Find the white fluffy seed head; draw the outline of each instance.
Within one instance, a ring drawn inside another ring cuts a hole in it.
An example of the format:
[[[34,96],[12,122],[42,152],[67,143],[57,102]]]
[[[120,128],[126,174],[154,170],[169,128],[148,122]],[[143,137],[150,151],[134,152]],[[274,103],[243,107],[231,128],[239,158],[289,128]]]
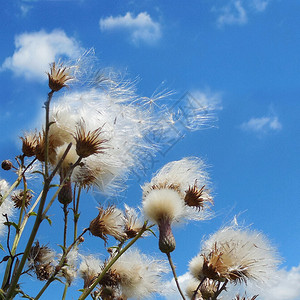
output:
[[[93,282],[96,278],[99,273],[101,273],[102,269],[101,267],[104,263],[99,259],[97,258],[92,255],[85,256],[81,255],[82,260],[79,267],[79,272],[78,270],[79,275],[84,281],[84,288],[89,287]]]
[[[166,213],[170,220],[174,220],[179,221],[183,219],[203,220],[212,216],[208,209],[210,204],[212,204],[212,200],[208,195],[207,191],[208,179],[208,175],[206,171],[204,162],[198,158],[191,157],[189,158],[183,158],[182,160],[171,162],[166,165],[160,170],[156,174],[149,183],[147,183],[142,187],[143,191],[143,205],[145,213],[148,217],[156,222],[161,217],[162,213]],[[186,198],[188,191],[189,193],[189,199]]]
[[[205,261],[204,264],[212,270],[215,270],[209,275],[215,276],[223,280],[227,279],[232,282],[237,283],[246,282],[251,279],[257,283],[267,283],[273,276],[279,261],[277,253],[266,238],[261,233],[247,229],[242,229],[238,227],[227,227],[222,229],[210,237],[204,244],[201,253]],[[200,258],[196,259],[191,261],[190,268],[191,271],[194,276],[204,271],[204,267],[203,263],[201,268]],[[196,264],[197,260],[200,263]]]
[[[132,249],[124,253],[116,262],[112,267],[112,270],[118,274],[119,274],[122,293],[126,298],[143,299],[149,297],[153,293],[160,292],[163,286],[160,280],[161,275],[168,271],[167,265],[165,261],[159,260],[155,260],[152,258],[140,253],[140,251],[136,249]]]
[[[203,272],[203,267],[204,259],[202,255],[197,255],[190,261],[189,266],[189,270],[191,274],[195,279],[200,280],[204,277]]]
[[[184,203],[181,198],[177,191],[170,189],[165,188],[163,189],[156,189],[152,190],[144,196],[143,203],[143,207],[144,211],[148,218],[152,220],[157,223],[162,219],[167,219],[171,221],[171,222],[177,219],[179,219],[184,209]]]

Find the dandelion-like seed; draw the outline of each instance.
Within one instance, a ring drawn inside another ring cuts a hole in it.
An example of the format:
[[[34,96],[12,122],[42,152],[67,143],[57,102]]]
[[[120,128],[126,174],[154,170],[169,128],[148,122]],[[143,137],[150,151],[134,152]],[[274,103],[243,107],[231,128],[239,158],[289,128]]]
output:
[[[24,204],[24,208],[28,208],[31,202],[32,197],[34,196],[32,194],[28,189],[25,194],[24,191],[25,190],[17,190],[12,193],[11,198],[14,203],[14,207],[20,209]]]
[[[101,153],[104,148],[102,144],[108,141],[99,137],[101,133],[102,127],[97,129],[93,131],[88,131],[87,134],[85,130],[81,125],[81,127],[77,129],[75,136],[76,144],[76,151],[79,157],[84,158],[85,158],[91,155]]]
[[[107,236],[109,235],[120,241],[126,240],[126,235],[123,230],[124,226],[124,218],[122,212],[114,206],[111,206],[106,209],[99,207],[99,213],[97,217],[91,221],[89,228],[91,233],[95,236],[102,238],[107,244]]]
[[[163,287],[160,278],[168,269],[165,261],[157,260],[140,253],[141,252],[135,248],[124,253],[114,264],[111,269],[113,276],[113,284],[118,284],[121,290],[121,294],[125,299],[129,298],[140,299],[148,298],[153,293],[160,292]]]
[[[209,215],[206,208],[208,208],[212,201],[204,187],[207,183],[208,179],[208,175],[204,170],[204,162],[197,158],[185,158],[181,160],[169,163],[162,168],[152,179],[150,183],[143,185],[143,208],[146,215],[158,225],[160,234],[159,243],[159,247],[162,252],[167,253],[171,252],[175,249],[176,245],[171,226],[173,222],[178,222],[184,219],[191,219],[202,220],[206,219]],[[198,189],[197,184],[199,182],[203,188]]]
[[[45,137],[45,133],[43,130],[43,132],[38,134],[37,137],[36,148],[35,146],[34,152],[36,156],[36,157],[40,162],[44,162],[45,160],[45,150],[46,146]],[[51,135],[49,135],[49,147],[48,152],[49,162],[53,165],[55,164],[56,160],[56,148],[54,143],[53,142],[53,136]]]
[[[249,279],[258,282],[266,282],[272,275],[278,263],[276,256],[276,252],[266,239],[265,237],[255,231],[243,230],[231,227],[227,227],[212,235],[209,240],[204,243],[203,249],[198,256],[192,259],[189,266],[191,274],[197,279],[200,280],[205,277],[215,280],[222,281],[228,281],[234,283],[247,283]]]
[[[38,142],[38,138],[36,134],[35,133],[31,133],[24,136],[19,138],[22,140],[22,151],[25,156],[30,157],[34,156],[35,154],[35,150]]]
[[[57,67],[54,61],[50,66],[50,74],[49,72],[47,73],[49,81],[49,87],[52,91],[56,92],[63,88],[67,86],[67,82],[73,79],[74,78],[70,75],[69,70],[71,68],[64,67],[63,64],[59,64]]]

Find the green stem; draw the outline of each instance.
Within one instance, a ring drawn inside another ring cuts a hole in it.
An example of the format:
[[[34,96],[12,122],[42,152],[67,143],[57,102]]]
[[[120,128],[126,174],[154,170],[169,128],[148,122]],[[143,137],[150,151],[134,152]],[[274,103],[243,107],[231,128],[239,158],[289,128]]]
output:
[[[168,258],[169,262],[170,265],[172,270],[174,279],[178,290],[183,300],[185,300],[185,298],[183,293],[181,289],[179,284],[177,275],[175,269],[175,267],[172,261],[170,253],[171,252],[167,252],[166,254]]]
[[[68,214],[68,204],[64,204],[63,208],[64,216],[64,230],[63,245],[65,249],[67,242],[67,230]]]
[[[142,235],[145,231],[149,229],[147,226],[147,222],[146,221],[144,225],[142,228],[135,238],[128,243],[124,248],[113,257],[105,267],[101,273],[90,287],[86,288],[79,298],[77,299],[80,300],[86,299],[93,290],[102,279],[108,271],[119,258],[119,257],[131,247]]]
[[[62,299],[63,300],[67,299],[66,298],[67,291],[69,286],[69,285],[66,281],[63,294]]]
[[[73,209],[74,219],[74,242],[77,238],[78,226],[78,221],[79,217],[78,213],[79,207],[79,203],[81,194],[81,190],[82,188],[83,187],[79,186],[78,191],[76,202],[76,204],[75,204]],[[75,202],[75,198],[74,196],[74,200]]]

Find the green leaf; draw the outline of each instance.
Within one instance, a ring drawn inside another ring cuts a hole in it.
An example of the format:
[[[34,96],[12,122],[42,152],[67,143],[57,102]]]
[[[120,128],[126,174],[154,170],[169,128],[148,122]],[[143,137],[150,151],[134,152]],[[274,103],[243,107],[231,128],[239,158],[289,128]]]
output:
[[[14,222],[4,222],[4,225],[8,226],[12,226],[15,227],[15,228],[18,233],[19,229],[19,226]]]
[[[33,211],[29,213],[29,216],[37,216],[37,213]]]
[[[52,221],[49,216],[46,216],[45,218],[48,222],[50,226],[52,225]]]

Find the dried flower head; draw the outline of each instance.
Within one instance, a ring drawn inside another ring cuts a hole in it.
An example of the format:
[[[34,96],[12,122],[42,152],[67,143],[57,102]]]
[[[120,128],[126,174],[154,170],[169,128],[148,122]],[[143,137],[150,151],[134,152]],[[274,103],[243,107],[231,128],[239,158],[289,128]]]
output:
[[[107,240],[107,235],[113,236],[116,239],[120,241],[124,240],[127,237],[123,230],[124,226],[124,218],[122,212],[114,206],[111,206],[106,209],[102,208],[103,207],[98,208],[99,212],[97,217],[91,221],[89,228],[91,233],[95,236],[102,238],[106,244]]]
[[[43,130],[43,132],[38,134],[37,137],[37,143],[34,151],[35,151],[36,158],[40,161],[43,162],[45,161],[45,149],[46,145],[45,138],[45,133]],[[49,147],[48,151],[49,161],[51,164],[55,164],[56,158],[56,151],[55,146],[53,142],[53,136],[51,135],[49,135]]]
[[[91,255],[88,256],[82,256],[81,255],[82,261],[79,267],[79,275],[84,281],[84,288],[86,288],[90,286],[94,281],[102,270],[101,266],[104,264],[98,259]]]
[[[63,64],[59,64],[57,67],[54,61],[51,65],[50,63],[50,74],[48,71],[49,87],[52,91],[56,92],[63,88],[63,87],[67,86],[67,82],[73,79],[69,72],[70,68],[64,67]]]
[[[28,256],[28,263],[29,267],[33,270],[39,280],[48,280],[51,276],[54,271],[54,262],[55,252],[50,249],[49,247],[45,246],[40,246],[39,242],[37,241],[36,240],[34,247],[33,245],[31,249]]]
[[[86,132],[83,126],[79,127],[81,128],[77,128],[75,136],[76,144],[76,151],[79,157],[85,158],[91,155],[101,153],[104,148],[102,144],[108,141],[100,138],[102,127],[95,130]]]
[[[76,277],[77,275],[77,268],[78,256],[78,252],[76,248],[73,248],[67,255],[66,257],[64,266],[61,268],[59,274],[58,272],[58,276],[63,277],[65,278],[66,282],[70,285]]]
[[[163,288],[160,278],[163,273],[167,272],[168,269],[166,264],[164,261],[156,260],[152,258],[140,253],[137,249],[133,249],[124,253],[114,264],[111,269],[114,275],[114,279],[118,282],[119,286],[121,289],[121,293],[125,299],[130,298],[139,299],[143,299],[149,297],[153,293],[160,292]]]
[[[209,194],[204,185],[200,188],[198,188],[197,183],[197,179],[194,184],[195,185],[190,186],[186,192],[184,200],[186,205],[190,207],[194,208],[199,211],[204,209],[208,207],[209,204],[213,204],[213,202],[212,198]]]
[[[5,160],[3,161],[2,161],[1,165],[2,169],[7,171],[11,169],[13,166],[13,165],[10,160]]]
[[[124,227],[124,232],[127,236],[128,239],[133,238],[139,233],[142,228],[144,224],[144,223],[143,219],[142,221],[135,209],[130,207],[125,204]],[[148,234],[147,233],[146,231],[144,235]]]
[[[186,293],[189,298],[192,299],[196,300],[213,299],[213,297],[217,291],[218,289],[218,282],[209,279],[205,279],[202,283],[200,287],[198,289],[200,282],[201,281],[191,278],[188,285],[186,289]],[[195,292],[198,287],[196,298],[193,298]]]
[[[32,197],[33,197],[32,193],[28,190],[27,189],[25,194],[24,191],[25,190],[17,190],[12,193],[11,198],[14,203],[15,208],[21,209],[24,205],[24,208],[28,208],[29,204],[30,205]]]
[[[201,280],[204,277],[220,281],[227,280],[234,283],[247,283],[249,279],[258,282],[266,282],[272,275],[278,263],[276,256],[276,252],[263,235],[254,231],[244,230],[237,228],[227,227],[212,235],[209,240],[204,243],[203,249],[200,254],[191,260],[190,265],[190,273],[196,278]]]
[[[22,140],[22,151],[25,156],[30,157],[34,156],[35,155],[35,151],[38,141],[36,133],[30,133],[24,136],[19,138]]]
[[[252,297],[251,298],[247,297],[247,295],[244,296],[236,295],[233,300],[255,300],[258,296],[259,295],[255,295]]]

